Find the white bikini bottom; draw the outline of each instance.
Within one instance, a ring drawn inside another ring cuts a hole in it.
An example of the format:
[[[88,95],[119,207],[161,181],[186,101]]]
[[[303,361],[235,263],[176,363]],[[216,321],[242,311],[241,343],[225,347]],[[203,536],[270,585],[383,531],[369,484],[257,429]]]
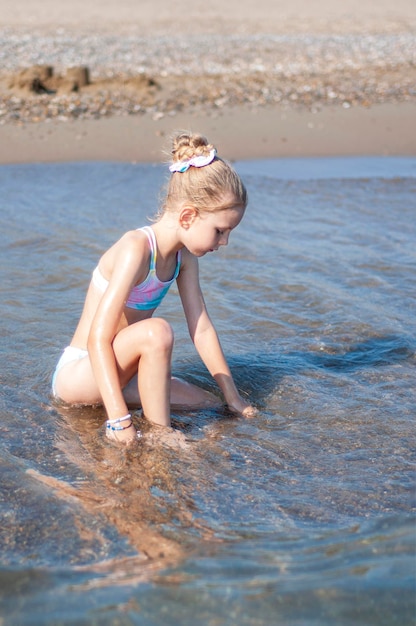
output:
[[[55,398],[59,398],[58,397],[55,386],[56,380],[57,375],[61,368],[69,363],[83,358],[88,355],[88,351],[86,350],[70,346],[65,348],[65,349],[58,362],[53,375],[52,380],[52,392]]]

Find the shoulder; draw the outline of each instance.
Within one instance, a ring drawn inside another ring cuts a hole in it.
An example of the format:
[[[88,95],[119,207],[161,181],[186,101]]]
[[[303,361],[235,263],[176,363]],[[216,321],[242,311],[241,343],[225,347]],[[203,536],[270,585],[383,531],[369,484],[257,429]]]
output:
[[[128,271],[134,275],[144,273],[150,258],[150,250],[146,234],[142,231],[136,230],[131,230],[122,235],[107,251],[102,257],[99,264],[103,272],[104,276],[110,277],[115,273]]]
[[[198,258],[192,254],[185,248],[183,248],[182,253],[180,271],[177,280],[178,286],[181,293],[185,290],[191,290],[191,292],[199,289],[199,271]]]
[[[181,264],[186,266],[187,265],[192,265],[190,266],[196,265],[197,267],[198,263],[198,260],[196,256],[189,252],[190,251],[186,248],[184,246],[181,250]]]
[[[185,247],[181,249],[181,260],[180,273],[195,272],[197,275],[198,271],[198,258],[191,253]]]
[[[141,229],[137,229],[135,230],[130,230],[124,233],[117,242],[116,245],[130,245],[139,247],[148,242],[147,234]]]
[[[115,258],[126,257],[130,256],[139,262],[142,260],[143,256],[147,258],[150,254],[150,250],[148,240],[146,233],[140,230],[131,230],[124,233],[114,246]]]

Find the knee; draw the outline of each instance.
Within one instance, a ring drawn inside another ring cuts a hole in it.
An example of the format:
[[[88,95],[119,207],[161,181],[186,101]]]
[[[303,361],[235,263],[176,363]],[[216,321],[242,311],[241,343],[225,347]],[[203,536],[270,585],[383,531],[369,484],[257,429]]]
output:
[[[171,325],[165,320],[161,318],[150,318],[147,333],[147,335],[149,342],[149,346],[152,351],[163,352],[169,352],[173,349],[174,339],[174,334]]]

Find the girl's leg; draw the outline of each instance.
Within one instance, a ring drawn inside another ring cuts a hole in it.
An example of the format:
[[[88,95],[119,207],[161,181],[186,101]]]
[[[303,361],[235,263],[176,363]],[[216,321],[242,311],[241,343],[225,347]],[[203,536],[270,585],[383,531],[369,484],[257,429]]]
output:
[[[151,318],[129,326],[121,330],[114,339],[113,348],[117,363],[122,389],[138,372],[139,388],[136,396],[141,398],[141,405],[146,416],[149,420],[162,425],[170,425],[170,367],[173,344],[173,333],[169,324],[160,318]],[[100,404],[102,400],[91,365],[89,356],[64,365],[56,376],[55,389],[59,398],[71,404]]]
[[[170,424],[170,404],[184,408],[213,407],[222,405],[216,396],[196,386],[179,379],[170,377],[171,357],[173,345],[173,332],[168,323],[159,318],[151,318],[129,326],[118,333],[113,342],[113,346],[119,369],[121,385],[128,405],[132,407],[142,406],[144,413],[149,420],[159,424]],[[72,404],[100,404],[102,400],[93,373],[89,358],[85,357],[64,366],[57,374],[55,388],[60,399]]]
[[[121,386],[123,390],[130,380],[136,375],[138,394],[144,414],[151,422],[164,426],[170,426],[170,401],[171,361],[174,339],[172,328],[166,321],[160,318],[151,318],[130,326],[119,332],[112,343],[119,369]]]
[[[216,396],[212,393],[182,379],[176,377],[172,377],[171,384],[171,406],[182,408],[214,408],[222,406],[223,402]]]
[[[171,377],[171,383],[170,404],[171,408],[184,409],[213,408],[219,407],[223,404],[219,398],[210,392],[203,389],[195,385],[177,377]],[[123,393],[129,407],[133,408],[142,406],[138,390],[137,376],[134,376],[124,388]]]

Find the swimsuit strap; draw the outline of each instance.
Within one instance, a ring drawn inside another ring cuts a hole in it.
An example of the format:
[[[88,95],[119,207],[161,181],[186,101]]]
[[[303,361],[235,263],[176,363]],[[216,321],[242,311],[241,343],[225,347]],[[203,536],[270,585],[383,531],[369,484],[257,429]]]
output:
[[[153,230],[150,226],[145,226],[138,230],[142,230],[147,236],[151,252],[150,267],[149,266],[150,271],[156,271],[157,249],[157,245],[155,235]]]

